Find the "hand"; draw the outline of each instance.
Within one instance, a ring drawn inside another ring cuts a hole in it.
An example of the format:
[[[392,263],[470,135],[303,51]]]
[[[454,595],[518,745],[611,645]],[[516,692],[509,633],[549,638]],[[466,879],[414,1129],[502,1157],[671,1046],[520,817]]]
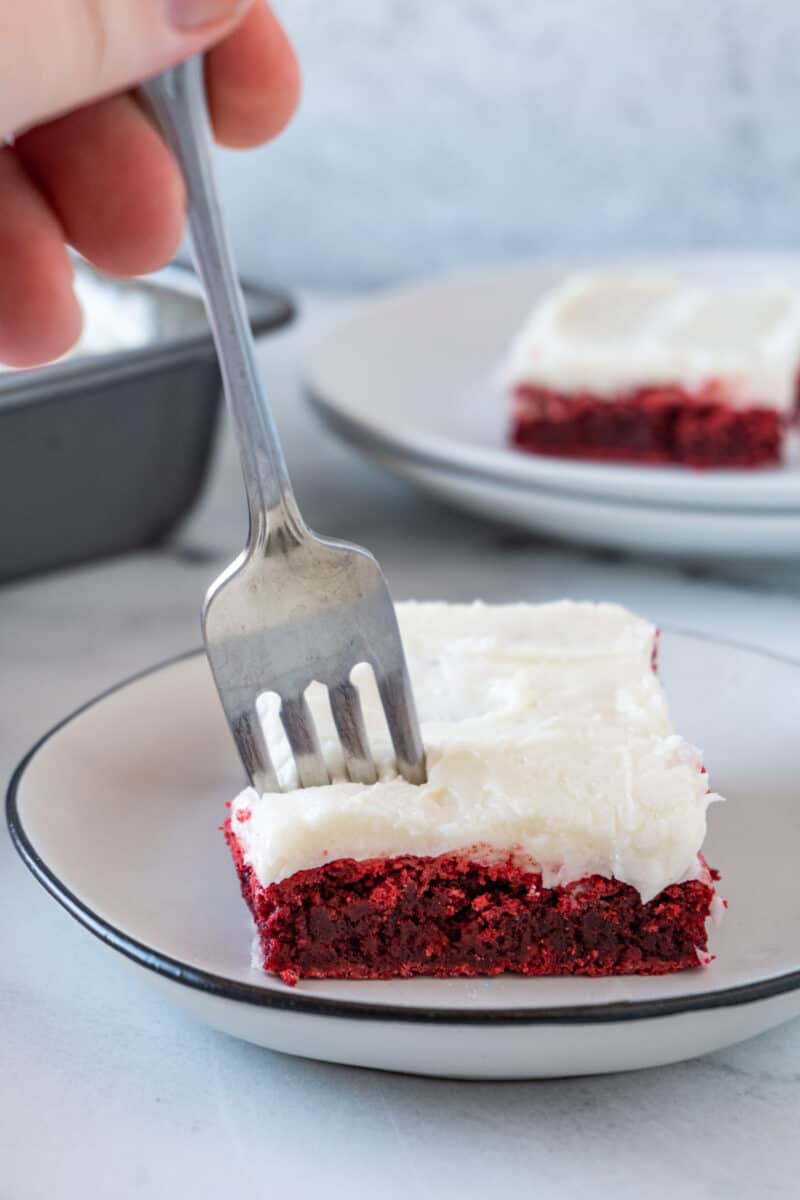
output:
[[[264,0],[0,0],[0,135],[13,135],[13,144],[0,148],[0,360],[14,366],[31,366],[63,354],[79,336],[82,316],[72,289],[72,268],[65,246],[70,244],[105,273],[124,275],[150,272],[168,261],[178,246],[183,228],[185,199],[178,167],[129,87],[186,56],[207,49],[207,88],[215,136],[220,143],[233,147],[255,146],[280,132],[293,112],[299,93],[299,74],[289,42]]]

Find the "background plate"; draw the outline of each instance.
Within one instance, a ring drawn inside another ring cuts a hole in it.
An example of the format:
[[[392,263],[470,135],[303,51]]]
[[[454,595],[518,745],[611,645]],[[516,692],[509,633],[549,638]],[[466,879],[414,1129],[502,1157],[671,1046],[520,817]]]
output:
[[[391,455],[393,469],[400,469],[401,461],[429,470],[450,469],[497,484],[675,509],[688,508],[736,513],[800,514],[800,457],[795,443],[786,466],[760,471],[695,471],[679,468],[597,464],[523,454],[506,446],[509,404],[498,382],[498,372],[512,338],[535,301],[570,270],[623,265],[620,261],[599,264],[596,260],[553,264],[530,263],[459,275],[402,289],[376,300],[337,327],[310,357],[306,373],[308,390],[317,404],[343,434],[370,452]],[[646,269],[667,270],[688,278],[725,281],[782,280],[800,285],[800,258],[794,255],[711,255],[626,260]]]
[[[487,475],[433,464],[362,442],[357,431],[351,436],[374,460],[411,483],[455,506],[520,528],[596,546],[637,553],[695,558],[704,562],[714,558],[782,559],[800,551],[800,512],[757,510],[734,513],[720,509],[674,508],[550,490],[523,484],[504,483]],[[338,428],[338,417],[328,416],[329,423]]]

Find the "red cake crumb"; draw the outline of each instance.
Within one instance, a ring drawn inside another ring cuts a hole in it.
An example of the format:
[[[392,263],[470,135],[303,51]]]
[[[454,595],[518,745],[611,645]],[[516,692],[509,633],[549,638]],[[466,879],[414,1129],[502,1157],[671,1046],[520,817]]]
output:
[[[691,393],[677,385],[639,388],[607,399],[588,392],[566,394],[525,383],[515,387],[511,441],[519,448],[539,454],[584,459],[684,465],[695,468],[755,468],[780,463],[787,422],[777,410],[760,407],[734,407],[726,402],[724,389],[712,382],[699,394]]]
[[[414,976],[492,976],[506,971],[526,975],[582,974],[592,976],[632,974],[659,975],[708,963],[706,926],[718,874],[704,865],[703,878],[669,886],[645,905],[634,887],[596,875],[562,886],[543,888],[541,875],[514,862],[513,856],[487,865],[462,853],[434,857],[402,856],[361,861],[340,859],[263,888],[245,862],[229,818],[223,828],[240,878],[242,893],[256,924],[265,968],[292,985],[302,978],[383,979]]]

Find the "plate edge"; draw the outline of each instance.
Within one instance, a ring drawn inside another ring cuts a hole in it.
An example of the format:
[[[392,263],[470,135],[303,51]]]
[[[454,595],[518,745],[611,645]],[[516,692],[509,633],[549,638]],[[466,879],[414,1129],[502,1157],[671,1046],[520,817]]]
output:
[[[789,518],[796,523],[800,518],[800,507],[761,505],[754,507],[708,504],[702,505],[694,502],[672,503],[607,491],[592,491],[588,488],[559,486],[550,480],[535,481],[519,476],[504,475],[497,469],[459,461],[438,444],[423,449],[404,436],[373,427],[344,411],[325,395],[311,378],[302,379],[304,397],[314,413],[340,439],[363,454],[375,453],[389,455],[452,477],[494,484],[512,492],[539,493],[595,504],[604,504],[636,510],[643,508],[678,516],[685,512],[702,517],[744,517],[760,519]]]

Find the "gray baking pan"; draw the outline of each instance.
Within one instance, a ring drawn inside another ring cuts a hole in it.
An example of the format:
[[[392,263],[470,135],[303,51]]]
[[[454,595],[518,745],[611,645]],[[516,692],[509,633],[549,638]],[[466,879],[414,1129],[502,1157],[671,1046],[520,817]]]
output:
[[[206,474],[221,400],[221,382],[210,332],[193,275],[176,267],[139,281],[106,280],[79,263],[76,286],[86,314],[83,339],[69,357],[36,371],[0,371],[0,581],[156,543],[165,538],[197,499]],[[289,323],[295,310],[288,296],[275,290],[245,289],[253,331],[259,335]]]

